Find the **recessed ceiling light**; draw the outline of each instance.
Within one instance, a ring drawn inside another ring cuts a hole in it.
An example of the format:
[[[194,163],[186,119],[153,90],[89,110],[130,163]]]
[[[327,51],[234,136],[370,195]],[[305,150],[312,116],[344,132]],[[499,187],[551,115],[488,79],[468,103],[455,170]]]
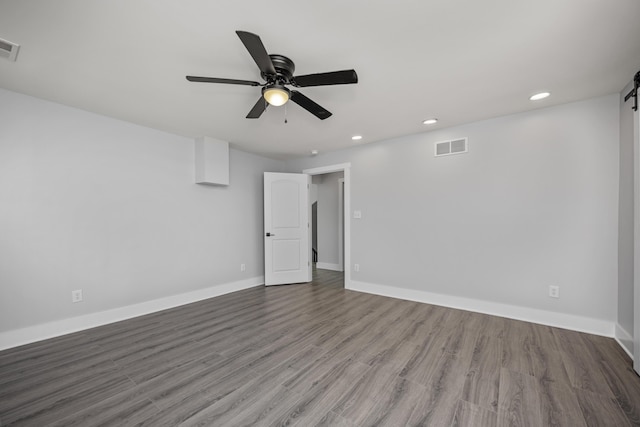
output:
[[[423,124],[427,125],[431,125],[437,123],[438,121],[438,119],[436,118],[431,118],[423,121]]]
[[[535,101],[543,99],[548,97],[551,94],[548,92],[543,92],[532,95],[529,99]]]
[[[314,156],[318,154],[318,150],[312,150],[311,153],[312,156]]]
[[[363,138],[361,135],[355,135],[354,137],[353,135],[351,139],[355,141],[360,140]]]

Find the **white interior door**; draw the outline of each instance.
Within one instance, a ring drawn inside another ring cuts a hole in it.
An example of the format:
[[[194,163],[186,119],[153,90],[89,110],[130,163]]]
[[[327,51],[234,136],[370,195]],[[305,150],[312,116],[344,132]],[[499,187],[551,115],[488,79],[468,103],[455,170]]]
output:
[[[309,207],[309,192],[310,176],[305,174],[277,173],[268,173],[264,174],[264,218],[265,278],[265,286],[294,283],[303,283],[311,281],[310,246]]]

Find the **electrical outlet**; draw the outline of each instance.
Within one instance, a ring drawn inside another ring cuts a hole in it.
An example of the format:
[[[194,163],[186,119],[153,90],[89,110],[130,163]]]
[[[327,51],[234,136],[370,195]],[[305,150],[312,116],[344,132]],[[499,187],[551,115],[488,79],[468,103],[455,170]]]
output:
[[[555,298],[559,298],[559,286],[551,285],[549,287],[549,297]]]
[[[360,271],[360,267],[359,264],[354,264],[354,270],[355,272],[359,272]]]
[[[246,263],[245,265],[244,263],[240,265],[240,271],[242,272],[246,271]]]
[[[83,301],[83,298],[82,291],[80,288],[79,290],[75,290],[71,292],[72,294],[72,301],[73,303],[77,303]]]

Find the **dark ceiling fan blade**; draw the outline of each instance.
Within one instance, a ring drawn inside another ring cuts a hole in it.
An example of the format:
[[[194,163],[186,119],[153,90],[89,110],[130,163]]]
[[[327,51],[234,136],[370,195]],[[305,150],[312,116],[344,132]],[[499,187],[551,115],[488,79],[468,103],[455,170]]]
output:
[[[352,69],[350,70],[346,70],[323,73],[311,74],[299,76],[295,76],[292,83],[294,86],[301,87],[349,84],[354,84],[358,82],[358,77],[356,71]]]
[[[255,34],[243,31],[235,31],[256,63],[261,72],[265,74],[275,75],[276,71],[272,62],[259,36]]]
[[[328,111],[298,91],[292,90],[291,93],[291,100],[317,117],[322,120],[326,119],[332,115],[332,113]]]
[[[247,118],[251,119],[255,119],[259,118],[266,109],[268,105],[267,101],[261,96],[254,106],[251,110],[246,117]]]
[[[256,86],[260,86],[260,83],[253,81],[242,80],[221,78],[205,77],[190,76],[186,76],[186,79],[191,82],[216,83],[230,84],[243,85]]]

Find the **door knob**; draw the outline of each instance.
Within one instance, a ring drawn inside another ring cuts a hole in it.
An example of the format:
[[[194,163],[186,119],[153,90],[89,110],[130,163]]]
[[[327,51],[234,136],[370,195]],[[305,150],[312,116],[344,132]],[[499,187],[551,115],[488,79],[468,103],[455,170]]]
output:
[[[267,232],[266,235],[268,237],[274,236],[276,235],[269,232]]]

